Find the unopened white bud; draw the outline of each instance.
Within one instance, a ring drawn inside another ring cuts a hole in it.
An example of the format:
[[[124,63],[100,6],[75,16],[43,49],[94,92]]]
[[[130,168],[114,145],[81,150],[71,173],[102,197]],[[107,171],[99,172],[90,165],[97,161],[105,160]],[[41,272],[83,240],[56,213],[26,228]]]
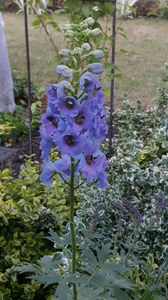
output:
[[[96,29],[91,30],[90,34],[94,37],[100,36],[102,33],[102,31],[98,28],[94,28]]]
[[[94,50],[90,52],[89,55],[96,59],[102,59],[104,56],[104,52],[101,50]]]
[[[86,43],[85,43],[83,44],[82,44],[81,48],[83,51],[83,52],[87,51],[85,52],[89,52],[91,48],[90,44]]]
[[[72,30],[72,25],[70,24],[65,24],[63,27],[63,29],[67,31],[68,30]]]
[[[67,49],[61,49],[61,51],[59,53],[60,57],[65,58],[69,57],[70,53],[71,53],[71,51]]]
[[[74,31],[70,30],[67,30],[65,34],[65,37],[69,38],[74,37],[74,33],[75,35]]]
[[[83,21],[83,23],[88,25],[89,26],[93,25],[95,22],[95,20],[91,17],[88,18]]]
[[[89,29],[87,29],[82,32],[87,36],[89,36],[91,32],[91,30]]]
[[[82,53],[82,49],[80,47],[76,47],[74,48],[72,53],[76,55],[77,54],[81,55]]]

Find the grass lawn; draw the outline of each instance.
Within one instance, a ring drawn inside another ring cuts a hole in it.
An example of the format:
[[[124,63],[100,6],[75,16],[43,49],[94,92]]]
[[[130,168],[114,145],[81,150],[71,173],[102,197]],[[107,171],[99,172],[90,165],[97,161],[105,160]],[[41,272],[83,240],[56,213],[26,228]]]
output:
[[[122,24],[118,23],[124,29],[128,39],[125,39],[118,35],[117,34],[116,47],[116,63],[123,75],[121,79],[115,78],[115,106],[117,106],[121,103],[124,93],[128,93],[131,102],[135,102],[136,99],[141,99],[145,108],[152,105],[156,92],[160,78],[160,74],[166,61],[168,61],[168,50],[167,32],[168,24],[166,20],[162,20],[149,18],[147,19],[139,19],[123,21]],[[33,17],[29,16],[29,31],[30,45],[31,65],[32,77],[37,81],[40,86],[55,82],[55,71],[56,63],[53,63],[53,57],[51,54],[46,60],[46,56],[51,52],[52,48],[45,34],[42,29],[34,29],[32,26]],[[25,39],[24,32],[24,21],[22,15],[10,14],[3,14],[5,25],[6,40],[7,39],[9,55],[11,64],[11,68],[22,72],[26,73]],[[59,49],[65,46],[62,33],[52,31],[52,35]],[[61,28],[64,23],[68,23],[68,18],[65,16],[58,16],[57,20]],[[119,49],[124,49],[130,51],[135,51],[134,55],[121,54]],[[110,89],[110,83],[105,79],[104,84],[105,88]]]

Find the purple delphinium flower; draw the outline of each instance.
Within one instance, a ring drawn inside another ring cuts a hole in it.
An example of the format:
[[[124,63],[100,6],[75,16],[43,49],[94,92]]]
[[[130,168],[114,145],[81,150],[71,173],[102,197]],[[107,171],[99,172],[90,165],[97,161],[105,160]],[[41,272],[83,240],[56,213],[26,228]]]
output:
[[[48,139],[53,139],[55,135],[59,135],[64,128],[65,127],[66,129],[65,121],[63,124],[63,120],[61,123],[61,120],[58,116],[51,113],[46,113],[42,115],[41,122],[41,127],[43,127],[43,130]]]
[[[79,86],[80,88],[81,89],[87,92],[90,92],[94,90],[94,87],[99,81],[96,75],[95,75],[90,72],[85,72],[80,78]]]
[[[60,83],[56,84],[52,84],[48,85],[46,89],[45,89],[48,99],[53,100],[55,100],[59,98],[60,97],[64,96],[68,94],[68,92],[72,90],[72,86],[71,86],[70,82],[66,81],[61,81]]]
[[[52,140],[47,137],[45,132],[44,128],[40,127],[40,131],[41,139],[40,144],[41,156],[43,159],[47,159],[49,155],[51,149],[53,145]]]
[[[42,138],[41,143],[42,157],[45,159],[43,172],[40,179],[48,185],[49,187],[52,182],[53,173],[57,172],[63,179],[70,175],[70,171],[69,167],[71,158],[78,159],[75,163],[75,175],[79,172],[86,176],[88,183],[95,179],[99,187],[103,188],[107,186],[107,177],[105,171],[107,167],[108,163],[104,154],[99,149],[98,142],[103,139],[107,131],[107,126],[105,117],[106,113],[102,105],[105,97],[103,92],[101,91],[102,85],[96,76],[90,72],[86,72],[81,76],[79,84],[80,90],[77,94],[78,96],[78,102],[73,96],[74,92],[70,83],[66,81],[62,81],[57,84],[49,85],[46,89],[48,100],[46,113],[42,117],[40,132]],[[57,150],[61,152],[62,158],[52,163],[49,159],[50,151],[54,144],[57,146]],[[59,66],[57,68],[57,73],[64,72],[65,66]]]
[[[92,138],[98,141],[100,141],[104,139],[108,132],[108,127],[107,125],[105,115],[106,117],[106,111],[102,106],[102,109],[95,114],[93,120],[92,125],[89,130],[89,133]]]
[[[79,105],[79,104],[76,100],[75,98],[67,96],[67,97],[60,98],[58,102],[58,107],[61,113],[61,115],[65,116],[69,115],[67,116],[73,116],[77,113]]]
[[[92,111],[95,111],[100,109],[101,107],[102,109],[102,104],[103,104],[105,97],[104,93],[101,90],[101,84],[95,84],[94,89],[89,93],[88,97],[88,101],[92,109]]]
[[[69,123],[74,131],[74,132],[79,133],[83,133],[87,131],[85,130],[88,130],[92,123],[93,117],[93,113],[92,113],[88,104],[87,101],[84,101],[79,107],[77,113],[73,118],[72,116],[69,120]]]
[[[54,173],[61,173],[63,177],[68,176],[70,176],[70,168],[69,170],[70,162],[70,157],[67,155],[66,155],[62,158],[57,160],[53,163],[49,160],[44,161],[43,166],[43,171],[41,174],[40,179],[49,189],[53,181],[53,177]],[[62,178],[61,179],[62,181]]]
[[[88,71],[93,73],[96,74],[101,74],[104,70],[104,68],[102,64],[100,63],[92,63],[87,66]]]
[[[58,147],[57,148],[61,153],[62,155],[66,154],[74,158],[78,156],[81,153],[83,149],[84,143],[86,143],[85,138],[82,136],[80,136],[73,131],[69,129],[70,130],[65,131],[61,136],[55,137],[54,142]]]
[[[108,184],[106,172],[105,171],[108,165],[109,161],[110,160],[106,160],[106,162],[105,160],[103,166],[102,170],[103,169],[99,175],[98,178],[99,182],[98,186],[99,186],[104,189]]]
[[[57,94],[58,84],[52,84],[48,85],[45,89],[47,96],[50,100],[54,100],[57,99],[58,95]]]
[[[92,180],[97,178],[101,182],[103,186],[105,185],[104,176],[104,171],[106,166],[105,161],[106,163],[106,157],[102,152],[98,150],[98,144],[86,144],[84,151],[84,152],[79,163],[79,170],[87,177],[88,181],[92,181]]]

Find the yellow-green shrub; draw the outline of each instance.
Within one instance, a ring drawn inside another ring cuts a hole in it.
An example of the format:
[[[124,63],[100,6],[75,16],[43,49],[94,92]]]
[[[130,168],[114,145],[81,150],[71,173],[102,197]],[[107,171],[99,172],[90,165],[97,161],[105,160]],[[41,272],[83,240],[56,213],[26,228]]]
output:
[[[53,252],[52,244],[43,237],[48,233],[48,229],[51,227],[58,232],[63,223],[68,218],[68,208],[66,204],[66,186],[64,186],[57,176],[50,190],[47,189],[44,184],[40,182],[39,178],[40,174],[40,168],[38,163],[32,163],[29,159],[22,168],[22,171],[17,179],[13,179],[8,168],[4,170],[0,173],[0,300],[31,299],[46,299],[50,294],[50,290],[42,291],[39,284],[25,280],[25,276],[19,275],[14,271],[14,266],[19,265],[26,261],[34,263],[43,255]]]

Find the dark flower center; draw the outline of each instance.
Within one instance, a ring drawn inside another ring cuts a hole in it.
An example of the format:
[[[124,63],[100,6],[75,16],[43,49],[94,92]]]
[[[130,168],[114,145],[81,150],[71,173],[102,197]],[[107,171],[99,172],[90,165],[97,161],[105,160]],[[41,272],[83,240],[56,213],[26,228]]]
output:
[[[70,135],[66,135],[65,137],[65,141],[68,146],[73,146],[75,144],[75,140],[74,136]]]
[[[67,98],[65,102],[66,108],[71,109],[75,108],[74,107],[74,101],[70,98],[68,98],[68,100]]]
[[[53,95],[57,94],[57,88],[54,88],[53,86],[51,93]]]
[[[79,113],[75,118],[75,120],[78,125],[82,125],[84,122],[85,117]]]
[[[89,85],[89,81],[86,79],[85,80],[84,86],[86,89]]]
[[[58,122],[52,117],[47,117],[47,120],[51,122],[54,127],[58,128]]]
[[[89,157],[89,155],[85,157],[85,159],[88,165],[90,165],[94,162],[94,158],[91,154]]]
[[[94,90],[98,90],[97,91],[101,89],[101,87],[97,87],[95,84],[94,89]]]

